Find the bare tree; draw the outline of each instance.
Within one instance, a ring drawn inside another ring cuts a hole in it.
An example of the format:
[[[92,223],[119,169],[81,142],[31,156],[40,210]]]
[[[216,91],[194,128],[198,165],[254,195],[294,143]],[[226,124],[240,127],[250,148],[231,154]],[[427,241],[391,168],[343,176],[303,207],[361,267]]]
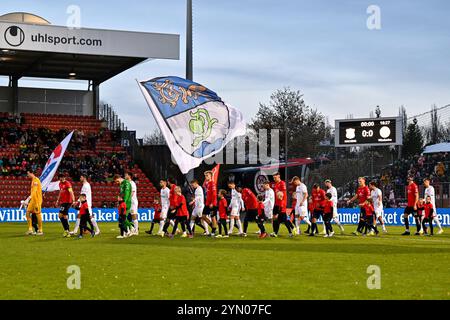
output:
[[[165,139],[160,129],[158,128],[156,128],[152,133],[143,137],[143,144],[146,145],[165,145],[167,144]]]

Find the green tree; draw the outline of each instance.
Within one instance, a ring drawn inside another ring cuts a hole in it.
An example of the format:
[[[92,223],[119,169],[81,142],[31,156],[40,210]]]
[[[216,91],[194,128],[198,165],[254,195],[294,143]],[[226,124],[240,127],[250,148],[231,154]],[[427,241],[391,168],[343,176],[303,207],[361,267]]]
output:
[[[403,145],[403,150],[402,148],[404,158],[409,158],[422,152],[424,144],[424,141],[422,133],[415,118],[414,121],[408,125],[405,133]]]
[[[259,109],[255,117],[249,127],[254,130],[265,129],[269,130],[276,129],[280,129],[280,150],[284,150],[286,132],[288,136],[288,153],[290,158],[295,157],[314,157],[319,153],[320,149],[319,143],[325,138],[330,136],[330,128],[327,128],[324,115],[316,110],[305,104],[302,94],[289,88],[275,91],[271,96],[269,104],[260,103]]]

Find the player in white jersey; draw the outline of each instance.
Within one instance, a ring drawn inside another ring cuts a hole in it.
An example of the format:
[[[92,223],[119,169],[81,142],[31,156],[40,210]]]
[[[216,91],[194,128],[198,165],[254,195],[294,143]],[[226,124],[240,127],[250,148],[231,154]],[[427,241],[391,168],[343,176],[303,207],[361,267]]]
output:
[[[433,186],[431,186],[430,181],[431,183],[430,179],[427,178],[423,181],[425,189],[424,194],[424,199],[427,199],[428,195],[431,199],[431,203],[433,207],[433,217],[432,221],[435,222],[439,229],[438,234],[442,234],[443,233],[443,229],[441,225],[440,221],[437,215],[437,211],[435,199],[435,190]],[[431,220],[430,223],[432,223]]]
[[[134,228],[132,231],[133,235],[138,235],[139,233],[138,212],[138,202],[137,191],[137,187],[136,183],[132,180],[132,173],[128,172],[126,173],[125,174],[125,179],[129,181],[131,185],[131,215],[133,223]]]
[[[297,234],[301,234],[300,225],[302,220],[310,226],[311,226],[311,222],[309,221],[308,214],[308,193],[306,185],[301,182],[301,178],[296,176],[292,180],[292,182],[296,188],[295,196],[296,200],[295,211],[295,228]]]
[[[265,181],[263,185],[265,191],[264,208],[264,212],[267,220],[269,220],[269,221],[273,219],[273,211],[275,204],[275,195],[274,190],[270,187],[270,183],[269,181]]]
[[[369,188],[371,192],[371,197],[373,202],[375,217],[375,232],[378,233],[377,226],[376,228],[377,222],[378,221],[379,221],[382,227],[383,233],[387,233],[386,227],[385,224],[384,214],[383,199],[382,192],[377,186],[376,182],[372,181],[369,184]]]
[[[241,222],[240,217],[240,212],[244,210],[245,210],[244,203],[243,204],[242,194],[240,193],[236,190],[236,186],[234,182],[229,182],[228,185],[231,191],[231,199],[230,203],[229,208],[231,212],[230,217],[230,228],[228,234],[231,235],[233,231],[235,223],[237,225],[239,232],[238,236],[239,235],[243,235],[243,231]]]
[[[204,191],[197,180],[193,179],[190,184],[193,190],[195,190],[194,193],[194,198],[192,202],[190,204],[193,208],[190,223],[190,227],[193,233],[194,233],[195,228],[194,230],[196,224],[198,226],[205,230],[205,227],[201,224],[203,215],[203,213],[205,206]]]
[[[100,231],[94,215],[93,216],[92,205],[92,191],[91,186],[87,179],[86,175],[81,175],[80,178],[80,182],[82,183],[82,187],[79,195],[84,194],[86,195],[86,199],[88,206],[91,219],[90,219],[93,226],[94,227],[95,235],[99,235]],[[77,234],[80,224],[80,218],[78,215],[76,222],[73,232],[73,234]],[[78,202],[80,201],[79,199]]]
[[[332,219],[340,229],[342,234],[344,233],[344,228],[340,222],[339,219],[337,209],[338,198],[337,189],[332,185],[332,181],[328,179],[326,180],[325,181],[325,185],[327,189],[326,193],[330,193],[332,196],[331,200],[333,203],[333,217]]]
[[[163,233],[163,229],[165,222],[167,218],[168,212],[170,208],[170,190],[167,186],[167,181],[165,180],[161,180],[160,183],[161,190],[160,193],[161,206],[160,225],[158,235],[161,235],[165,233]]]

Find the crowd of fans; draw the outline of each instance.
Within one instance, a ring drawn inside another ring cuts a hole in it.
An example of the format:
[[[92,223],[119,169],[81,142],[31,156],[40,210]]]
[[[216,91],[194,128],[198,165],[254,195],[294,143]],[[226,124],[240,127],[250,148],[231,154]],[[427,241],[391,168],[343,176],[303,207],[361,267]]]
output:
[[[407,177],[412,176],[418,184],[422,184],[424,178],[430,178],[433,185],[442,184],[443,194],[450,194],[450,153],[436,153],[434,154],[417,155],[409,159],[401,159],[396,161],[391,165],[383,169],[382,174],[374,177],[366,177],[368,181],[377,181],[382,189],[384,197],[384,202],[387,207],[396,207],[404,200]],[[357,187],[357,182],[353,181],[348,183],[342,188],[341,192],[343,200],[354,194]]]
[[[55,132],[44,128],[34,129],[0,127],[0,150],[5,150],[12,146],[19,149],[19,154],[0,155],[0,174],[4,176],[12,175],[17,176],[25,176],[28,168],[38,173],[44,166],[54,148],[60,143],[69,132],[62,130]],[[97,143],[102,140],[104,133],[102,131],[98,134],[85,134],[80,131],[76,131],[73,136],[70,144],[70,148],[65,155],[65,160],[61,163],[60,170],[65,171],[74,179],[83,174],[89,175],[93,181],[112,181],[114,175],[125,171],[134,167],[134,164],[126,152],[108,152],[96,151]],[[111,145],[120,145],[120,137],[112,135]],[[10,119],[15,122],[21,120],[15,119]]]

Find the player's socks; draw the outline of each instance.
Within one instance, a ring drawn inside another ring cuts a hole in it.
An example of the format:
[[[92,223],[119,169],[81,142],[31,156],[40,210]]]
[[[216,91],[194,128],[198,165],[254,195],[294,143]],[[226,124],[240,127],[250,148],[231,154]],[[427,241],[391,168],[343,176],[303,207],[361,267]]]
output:
[[[70,230],[70,226],[68,221],[69,220],[64,217],[61,217],[60,220],[62,224],[63,228],[65,231],[69,231]]]
[[[97,233],[97,235],[100,231],[100,230],[97,223],[96,219],[93,217],[91,220],[91,222],[94,228],[95,233]]]
[[[133,225],[136,233],[140,232],[139,231],[139,223],[137,219],[133,220]]]
[[[273,230],[275,234],[278,234],[279,230],[279,226],[280,226],[278,219],[274,219],[272,223],[273,227]]]
[[[230,221],[230,225],[229,234],[232,234],[234,229],[235,219],[231,219]]]
[[[408,233],[409,231],[409,217],[405,218],[407,219],[404,219],[405,228]]]
[[[156,223],[152,222],[150,228],[149,232],[147,233],[152,234],[153,233],[153,229],[155,224]]]
[[[202,220],[202,224],[205,230],[205,232],[208,236],[209,234],[209,227],[208,223],[204,220]]]
[[[243,233],[242,224],[239,218],[236,222],[237,226],[239,230],[239,234],[242,234]]]
[[[430,225],[434,222],[435,222],[437,226],[439,229],[439,230],[443,230],[442,229],[441,223],[438,217],[436,216],[437,217],[433,217],[433,219],[430,223]]]
[[[245,233],[247,233],[248,228],[248,224],[249,224],[247,220],[244,220],[244,224],[243,231]]]
[[[228,234],[227,228],[227,224],[225,223],[223,223],[224,232],[225,236]]]
[[[300,226],[301,220],[299,218],[295,218],[295,227],[297,231],[297,234],[300,234]]]
[[[197,221],[196,219],[195,224],[194,228],[196,226],[197,226],[204,230],[205,232],[205,228],[198,219]]]
[[[77,233],[80,225],[80,218],[77,218],[73,232],[75,234]]]

